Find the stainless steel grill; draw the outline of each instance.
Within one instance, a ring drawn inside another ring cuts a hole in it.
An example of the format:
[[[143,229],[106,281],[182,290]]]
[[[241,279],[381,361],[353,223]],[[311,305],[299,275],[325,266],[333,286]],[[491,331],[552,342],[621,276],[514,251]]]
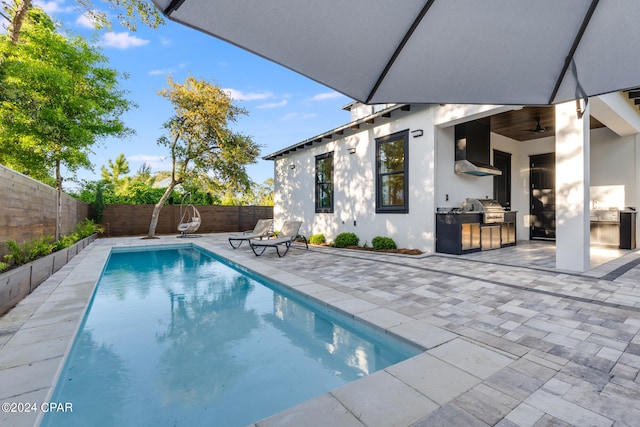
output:
[[[483,223],[487,224],[502,223],[504,222],[504,208],[496,200],[490,199],[481,199],[467,198],[462,206],[463,211],[468,212],[477,212],[483,214]]]

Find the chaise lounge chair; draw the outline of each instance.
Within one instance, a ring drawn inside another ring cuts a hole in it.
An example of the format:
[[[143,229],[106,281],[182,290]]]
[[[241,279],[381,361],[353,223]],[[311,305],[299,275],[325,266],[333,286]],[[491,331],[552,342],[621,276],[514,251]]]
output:
[[[234,234],[229,237],[229,242],[233,249],[237,248],[245,241],[249,241],[252,239],[262,239],[268,237],[271,233],[271,228],[273,223],[273,219],[259,219],[256,224],[253,230],[246,231],[241,234]],[[239,242],[235,246],[233,242]]]
[[[285,221],[277,238],[264,239],[260,240],[256,239],[249,240],[249,243],[255,255],[258,256],[262,255],[267,247],[274,247],[279,257],[285,256],[298,235],[299,230],[302,223],[301,221]],[[308,244],[306,238],[303,236],[299,236],[303,239],[308,251]],[[286,247],[285,251],[281,255],[279,248],[282,246]]]

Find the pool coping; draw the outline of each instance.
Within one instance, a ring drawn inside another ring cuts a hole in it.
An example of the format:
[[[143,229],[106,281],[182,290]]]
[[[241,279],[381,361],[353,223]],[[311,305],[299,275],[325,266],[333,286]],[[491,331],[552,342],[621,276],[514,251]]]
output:
[[[100,239],[95,241],[15,308],[0,325],[0,338],[7,338],[0,342],[0,402],[29,403],[41,404],[50,402],[54,388],[112,248],[184,244],[198,246],[315,301],[386,332],[396,335],[425,349],[423,353],[252,424],[257,427],[284,425],[324,425],[331,424],[344,426],[411,425],[526,354],[515,345],[512,353],[501,350],[445,330],[424,320],[415,319],[331,288],[310,278],[284,271],[270,258],[249,257],[245,247],[235,251],[225,246],[225,235],[212,235],[201,239],[175,239],[174,235],[152,240],[136,238]],[[16,427],[39,425],[44,413],[40,407],[34,412],[0,413],[0,424],[7,422]],[[3,324],[18,326],[14,331],[10,325],[7,334],[1,334]],[[442,383],[442,387],[433,387],[434,379]],[[296,261],[284,257],[281,262]]]

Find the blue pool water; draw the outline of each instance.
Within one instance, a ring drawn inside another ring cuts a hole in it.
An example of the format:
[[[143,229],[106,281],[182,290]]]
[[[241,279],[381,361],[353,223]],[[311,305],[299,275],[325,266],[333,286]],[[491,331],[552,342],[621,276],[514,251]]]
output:
[[[417,349],[365,328],[348,318],[342,318],[321,307],[313,307],[301,298],[229,265],[197,247],[172,247],[158,250],[112,251],[91,304],[60,377],[51,401],[73,403],[73,413],[48,413],[43,420],[43,426],[135,426],[148,425],[171,426],[244,426],[419,353]]]

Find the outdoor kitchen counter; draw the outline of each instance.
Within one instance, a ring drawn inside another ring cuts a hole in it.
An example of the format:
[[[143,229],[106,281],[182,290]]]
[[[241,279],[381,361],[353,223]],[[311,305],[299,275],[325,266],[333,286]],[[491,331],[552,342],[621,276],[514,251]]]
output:
[[[508,246],[512,246],[516,244],[515,228],[517,211],[505,211],[504,216],[504,222],[496,223],[483,223],[483,212],[436,212],[436,252],[458,255],[483,250],[495,249]]]

